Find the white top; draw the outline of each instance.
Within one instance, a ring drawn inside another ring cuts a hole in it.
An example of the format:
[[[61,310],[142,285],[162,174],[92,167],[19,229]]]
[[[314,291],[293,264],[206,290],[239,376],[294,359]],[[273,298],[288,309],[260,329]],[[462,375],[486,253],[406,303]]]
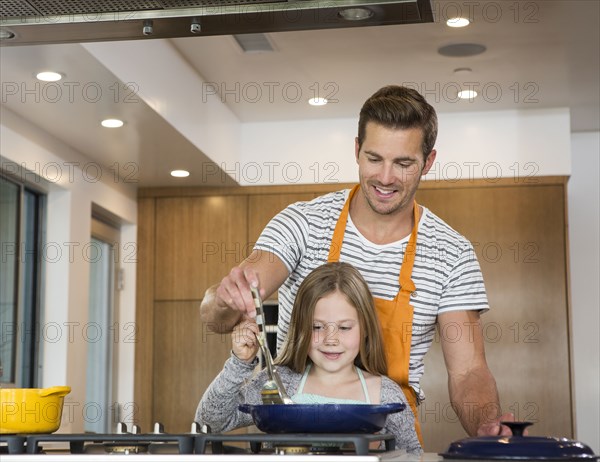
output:
[[[333,398],[315,394],[305,393],[303,391],[309,373],[312,365],[312,363],[308,363],[303,374],[296,393],[292,397],[293,403],[302,404],[371,404],[367,384],[362,370],[355,366],[356,371],[360,381],[365,399],[363,401],[359,400],[349,399]]]

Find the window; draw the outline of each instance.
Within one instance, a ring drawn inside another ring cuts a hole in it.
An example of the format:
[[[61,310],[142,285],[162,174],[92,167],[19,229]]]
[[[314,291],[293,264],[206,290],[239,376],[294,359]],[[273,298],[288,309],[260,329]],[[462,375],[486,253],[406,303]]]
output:
[[[0,382],[4,385],[10,385],[18,387],[35,387],[37,382],[38,348],[41,276],[42,266],[40,249],[42,240],[45,195],[7,176],[0,175],[0,377]]]

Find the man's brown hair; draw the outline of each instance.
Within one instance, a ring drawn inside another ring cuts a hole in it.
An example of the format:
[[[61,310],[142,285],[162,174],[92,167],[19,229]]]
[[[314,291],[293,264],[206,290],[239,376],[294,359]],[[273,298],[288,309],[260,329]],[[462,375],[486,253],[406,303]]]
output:
[[[420,93],[411,88],[395,85],[390,85],[382,88],[372,95],[364,104],[360,112],[358,128],[358,144],[360,149],[366,134],[366,126],[369,121],[391,129],[398,129],[421,128],[423,135],[422,149],[425,160],[433,149],[436,141],[438,128],[437,116],[435,110]]]

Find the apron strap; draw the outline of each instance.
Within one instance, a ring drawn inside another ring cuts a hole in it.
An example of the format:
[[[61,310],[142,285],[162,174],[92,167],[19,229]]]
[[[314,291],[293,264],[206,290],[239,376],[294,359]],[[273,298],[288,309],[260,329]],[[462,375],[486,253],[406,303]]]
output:
[[[340,258],[342,245],[349,214],[349,209],[352,199],[359,188],[359,185],[355,185],[351,190],[342,210],[339,218],[336,224],[332,238],[329,252],[328,261],[329,263],[334,262],[338,262]]]
[[[414,225],[408,242],[405,251],[399,277],[400,291],[398,295],[399,299],[409,304],[411,294],[416,291],[416,287],[412,279],[412,274],[416,253],[417,236],[418,232],[419,207],[416,201],[414,203]]]

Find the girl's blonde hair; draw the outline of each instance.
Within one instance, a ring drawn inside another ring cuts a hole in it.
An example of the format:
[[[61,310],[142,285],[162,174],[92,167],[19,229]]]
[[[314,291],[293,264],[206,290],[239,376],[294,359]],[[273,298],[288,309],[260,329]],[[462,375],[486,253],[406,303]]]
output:
[[[293,307],[287,338],[280,354],[275,362],[280,365],[286,366],[299,373],[303,372],[309,359],[308,354],[312,340],[315,306],[320,299],[336,291],[340,292],[357,311],[361,335],[361,342],[359,352],[354,362],[357,367],[376,375],[385,375],[387,371],[387,366],[383,344],[382,335],[372,295],[367,284],[357,269],[347,263],[335,262],[325,264],[318,267],[309,274],[300,285]]]

